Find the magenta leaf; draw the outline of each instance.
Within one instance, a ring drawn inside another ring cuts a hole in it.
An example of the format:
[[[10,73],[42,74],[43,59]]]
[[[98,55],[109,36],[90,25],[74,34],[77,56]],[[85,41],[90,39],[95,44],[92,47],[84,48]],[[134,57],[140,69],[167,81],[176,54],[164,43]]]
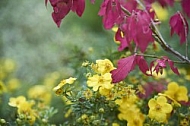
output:
[[[146,61],[143,56],[136,56],[136,60],[137,64],[138,65],[140,70],[141,70],[141,73],[142,71],[145,75],[149,76],[152,74],[148,74],[147,71],[151,71],[150,70]]]
[[[165,56],[161,57],[163,58],[157,59],[151,62],[150,66],[150,70],[153,70],[153,71],[151,72],[156,71],[157,75],[159,73],[161,73],[162,75],[163,69],[167,67],[167,63],[168,63],[171,69],[175,74],[179,75],[178,69],[174,66],[174,64],[172,60],[168,59],[169,58]],[[154,70],[152,69],[153,67],[154,66],[155,66]],[[154,63],[158,63],[155,65],[154,64]]]
[[[52,17],[54,21],[57,25],[59,28],[61,23],[61,22],[64,17],[68,14],[70,10],[72,5],[72,1],[70,0],[49,0],[53,8],[54,12],[52,13]]]
[[[106,29],[111,29],[117,21],[121,14],[121,7],[119,1],[115,0],[104,0],[104,1],[101,5],[100,12],[99,10],[98,15],[103,16],[103,24]]]
[[[184,13],[190,18],[190,7],[189,9],[190,5],[190,0],[182,0],[181,5]]]
[[[173,15],[170,19],[169,23],[171,28],[171,34],[172,36],[175,32],[180,38],[180,44],[182,44],[186,42],[186,38],[189,31],[188,23],[187,22],[185,18],[184,18],[180,12],[177,12],[177,13]]]
[[[50,1],[52,7],[53,7],[54,12],[52,13],[52,17],[54,21],[57,25],[59,28],[61,23],[62,19],[70,12],[71,9],[74,13],[75,11],[78,16],[82,16],[83,13],[85,8],[85,0],[49,0],[49,3]],[[47,7],[48,0],[45,0],[45,4]]]
[[[125,29],[126,37],[129,38],[127,39],[131,41],[133,40],[136,45],[141,51],[141,52],[145,52],[146,48],[147,48],[148,44],[154,41],[154,38],[152,36],[152,32],[149,26],[150,26],[151,22],[151,18],[149,14],[142,10],[136,10],[135,12],[134,10],[130,17],[127,18],[127,28]]]
[[[84,11],[85,7],[85,0],[73,0],[73,4],[71,10],[72,8],[72,11],[77,13],[77,15],[81,17]]]
[[[118,29],[115,35],[115,40],[120,42],[120,46],[118,48],[119,51],[121,51],[125,49],[127,46],[128,48],[129,40],[128,42],[126,37],[121,34],[123,34],[121,30],[119,29]]]
[[[173,61],[172,61],[168,59],[168,63],[171,69],[175,74],[179,75],[179,71],[178,70],[174,65]]]
[[[136,60],[136,55],[133,55],[125,58],[120,59],[118,62],[118,64],[117,69],[115,69],[111,71],[112,77],[112,82],[115,83],[119,82],[125,79],[125,78],[130,72],[131,71],[133,70],[136,64],[135,58]]]

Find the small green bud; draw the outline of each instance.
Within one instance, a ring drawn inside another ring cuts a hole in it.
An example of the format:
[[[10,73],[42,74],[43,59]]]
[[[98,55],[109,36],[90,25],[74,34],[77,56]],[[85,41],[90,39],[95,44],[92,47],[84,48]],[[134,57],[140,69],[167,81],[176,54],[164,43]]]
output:
[[[79,118],[77,120],[78,123],[82,121],[81,120],[83,119]]]
[[[48,123],[48,120],[44,118],[42,120],[43,123]]]
[[[24,114],[20,114],[19,117],[21,120],[25,119],[25,115]]]
[[[22,122],[22,120],[21,120],[18,118],[17,117],[16,122],[19,124],[23,123]]]
[[[99,111],[100,113],[104,113],[104,108],[100,108]]]
[[[92,121],[95,120],[96,117],[93,115],[91,116],[90,117],[91,122]]]
[[[6,120],[4,119],[0,119],[0,124],[5,124],[6,122]]]
[[[101,121],[99,120],[95,120],[91,123],[94,125],[99,126],[101,123]]]

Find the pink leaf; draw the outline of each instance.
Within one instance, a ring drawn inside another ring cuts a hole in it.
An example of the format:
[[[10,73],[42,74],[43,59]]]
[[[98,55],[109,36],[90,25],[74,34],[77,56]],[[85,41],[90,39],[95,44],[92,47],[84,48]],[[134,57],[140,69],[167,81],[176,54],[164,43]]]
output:
[[[128,47],[129,42],[128,42],[126,37],[121,34],[123,34],[121,30],[119,29],[118,29],[115,35],[115,39],[116,41],[120,41],[120,46],[118,48],[119,51],[121,51],[125,49],[127,47]]]
[[[178,75],[179,75],[179,72],[177,68],[173,66],[175,65],[174,64],[173,61],[172,61],[168,59],[168,63],[172,71]]]
[[[188,28],[189,30],[188,24],[186,20],[182,15],[180,12],[178,12],[170,18],[170,22],[169,22],[171,29],[171,34],[172,36],[174,32],[175,33],[180,37],[180,43],[182,44],[186,42],[186,38],[189,31]]]
[[[151,71],[153,67],[155,62],[157,63],[155,66],[154,70],[152,71],[156,71],[157,75],[159,72],[162,74],[163,69],[167,67],[167,64],[165,63],[168,63],[171,69],[175,74],[179,75],[178,69],[175,67],[174,68],[174,64],[172,60],[168,59],[169,58],[165,56],[161,57],[163,58],[157,59],[151,62],[150,67]]]
[[[136,59],[136,55],[133,55],[125,58],[123,58],[118,61],[118,65],[117,69],[112,70],[111,72],[112,76],[112,82],[115,83],[119,82],[125,79],[125,78],[129,73],[129,72],[133,70],[136,64],[135,57]]]
[[[59,28],[61,23],[61,22],[64,17],[68,14],[70,10],[72,5],[72,1],[70,0],[67,1],[63,0],[50,0],[50,2],[53,8],[54,12],[52,13],[52,17],[54,21],[57,25]]]
[[[136,56],[136,60],[137,64],[139,67],[139,68],[145,75],[149,76],[152,74],[147,74],[147,71],[149,71],[149,68],[147,63],[143,56]]]
[[[190,18],[190,7],[189,9],[190,5],[190,0],[182,0],[181,5],[184,13]]]
[[[72,9],[73,12],[76,12],[79,17],[81,17],[84,11],[85,7],[85,0],[73,0],[73,4],[71,9]]]

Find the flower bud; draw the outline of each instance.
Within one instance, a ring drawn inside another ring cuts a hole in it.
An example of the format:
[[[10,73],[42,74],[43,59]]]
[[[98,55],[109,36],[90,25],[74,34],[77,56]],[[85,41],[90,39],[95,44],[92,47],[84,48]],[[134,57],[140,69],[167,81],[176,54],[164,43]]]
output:
[[[104,108],[100,108],[99,111],[100,113],[104,113]]]

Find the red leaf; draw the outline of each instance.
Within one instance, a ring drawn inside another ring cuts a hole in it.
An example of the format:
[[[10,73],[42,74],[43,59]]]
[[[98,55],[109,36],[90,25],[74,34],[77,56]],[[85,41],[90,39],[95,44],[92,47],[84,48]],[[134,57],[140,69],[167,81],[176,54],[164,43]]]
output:
[[[189,10],[190,4],[190,0],[182,0],[181,5],[184,13],[190,18],[190,8]]]
[[[136,60],[137,64],[139,67],[139,68],[145,75],[149,76],[152,74],[147,74],[147,71],[149,71],[149,68],[147,63],[143,56],[136,56]]]
[[[171,34],[172,36],[174,32],[175,33],[180,37],[180,43],[182,44],[186,42],[186,38],[189,31],[188,30],[188,24],[186,20],[182,15],[180,12],[178,12],[170,18],[170,22],[169,22],[171,29]]]
[[[73,4],[71,9],[72,9],[73,12],[76,12],[79,17],[81,17],[84,11],[85,7],[85,0],[73,0]]]
[[[179,75],[179,72],[177,68],[173,66],[175,65],[174,64],[173,61],[172,61],[168,59],[168,63],[172,71],[178,75]]]
[[[136,55],[133,55],[125,58],[123,58],[118,61],[118,65],[117,69],[115,69],[111,71],[112,77],[112,82],[115,83],[119,82],[125,79],[125,78],[129,73],[129,72],[133,70],[136,64],[135,58],[136,60]]]

